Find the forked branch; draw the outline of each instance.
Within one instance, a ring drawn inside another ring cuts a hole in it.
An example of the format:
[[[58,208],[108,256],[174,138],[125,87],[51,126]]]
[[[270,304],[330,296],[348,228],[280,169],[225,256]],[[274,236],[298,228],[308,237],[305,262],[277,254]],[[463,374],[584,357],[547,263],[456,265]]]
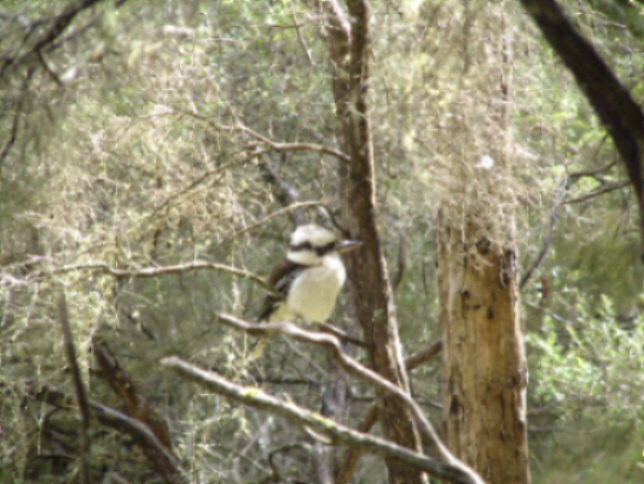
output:
[[[266,336],[281,333],[299,341],[324,346],[331,350],[332,355],[336,362],[342,369],[368,383],[374,387],[400,398],[409,408],[425,441],[431,445],[432,449],[444,462],[464,475],[470,476],[466,482],[482,484],[482,480],[475,472],[460,461],[444,446],[433,427],[418,404],[411,398],[410,394],[343,352],[340,341],[335,337],[329,334],[306,330],[293,324],[284,322],[279,323],[257,324],[248,322],[230,315],[220,313],[216,316],[220,322],[238,330],[242,330],[253,336]]]
[[[177,357],[169,357],[162,360],[161,364],[171,369],[180,375],[216,393],[247,406],[260,409],[282,417],[306,429],[308,428],[330,440],[333,444],[351,447],[359,447],[365,452],[385,457],[393,457],[438,478],[444,479],[450,482],[462,484],[483,484],[478,476],[461,467],[426,456],[371,435],[362,433],[328,419],[316,412],[312,412],[293,403],[280,400],[256,388],[245,387],[228,381],[216,373],[203,370],[188,363]],[[274,330],[276,325],[273,323],[268,325]]]

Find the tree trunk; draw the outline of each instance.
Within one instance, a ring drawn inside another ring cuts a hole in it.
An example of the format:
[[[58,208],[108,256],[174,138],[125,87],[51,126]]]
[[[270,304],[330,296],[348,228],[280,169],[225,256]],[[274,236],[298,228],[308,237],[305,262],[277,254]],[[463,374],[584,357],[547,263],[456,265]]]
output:
[[[464,22],[470,26],[464,56],[470,63],[464,71],[461,85],[467,87],[457,93],[457,99],[450,108],[452,116],[445,127],[447,140],[442,149],[449,154],[445,177],[446,192],[440,207],[437,226],[438,254],[437,280],[440,318],[443,330],[442,389],[446,442],[452,452],[474,468],[488,484],[526,484],[530,482],[528,459],[525,391],[527,383],[527,371],[520,323],[515,261],[513,180],[510,167],[511,140],[508,107],[510,103],[512,62],[510,34],[504,24],[504,2],[495,2],[483,9],[465,10]]]
[[[451,224],[442,213],[439,217],[439,265],[437,275],[439,292],[440,318],[443,323],[443,361],[442,374],[444,414],[448,447],[458,457],[473,467],[489,484],[529,483],[525,411],[525,390],[527,382],[527,373],[518,313],[518,302],[515,273],[515,254],[510,240],[505,247],[492,241],[477,228],[478,223],[466,223],[465,230]]]
[[[350,156],[350,163],[340,165],[340,195],[342,218],[352,237],[364,241],[360,252],[352,254],[347,261],[349,281],[358,319],[366,342],[371,348],[368,356],[373,369],[405,390],[409,388],[399,343],[396,316],[386,266],[376,222],[374,160],[370,126],[365,102],[368,83],[368,61],[370,39],[368,7],[366,1],[352,0],[347,1],[350,22],[336,1],[322,1],[328,24],[325,28],[324,34],[329,47],[334,95],[338,121],[337,138],[340,148]],[[421,451],[421,442],[411,413],[406,405],[398,398],[378,392],[378,399],[384,436],[397,444]],[[407,467],[393,458],[386,461],[390,483],[420,484],[427,482],[423,472]]]

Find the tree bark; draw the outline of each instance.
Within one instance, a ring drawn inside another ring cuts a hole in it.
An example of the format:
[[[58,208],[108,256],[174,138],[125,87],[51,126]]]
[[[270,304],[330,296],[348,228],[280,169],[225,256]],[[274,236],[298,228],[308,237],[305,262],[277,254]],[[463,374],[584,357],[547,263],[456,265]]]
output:
[[[438,255],[437,282],[440,318],[443,329],[442,389],[446,442],[452,452],[474,468],[488,484],[526,484],[530,482],[528,459],[525,391],[527,383],[527,370],[519,321],[514,232],[514,204],[510,155],[511,143],[508,107],[510,102],[512,61],[510,33],[504,28],[503,13],[505,2],[496,2],[488,8],[465,12],[465,20],[471,27],[464,57],[471,59],[471,67],[463,75],[464,90],[451,108],[453,116],[447,129],[445,151],[450,150],[446,176],[447,191],[441,203],[437,223]],[[489,40],[490,32],[496,32],[495,39]]]
[[[515,272],[515,254],[510,241],[506,246],[494,243],[480,233],[475,224],[468,224],[465,230],[451,224],[441,214],[440,221],[438,283],[439,293],[440,317],[443,322],[443,363],[442,374],[444,412],[447,445],[456,456],[470,465],[490,484],[529,483],[525,411],[525,390],[527,382],[527,372],[518,315],[518,301]]]
[[[337,1],[330,0],[321,2],[327,21],[324,32],[330,54],[332,80],[338,123],[337,140],[341,150],[349,154],[350,162],[340,164],[340,197],[342,218],[349,232],[349,236],[363,241],[363,248],[346,260],[352,296],[355,303],[357,318],[369,347],[368,358],[374,370],[407,391],[409,387],[399,344],[396,315],[376,221],[374,155],[366,100],[369,72],[368,58],[370,41],[368,5],[366,1],[347,0],[348,20]],[[399,398],[379,392],[378,397],[383,433],[388,440],[417,451],[421,450],[421,442],[410,411]],[[423,473],[411,468],[394,458],[386,458],[390,483],[425,483],[426,479]]]

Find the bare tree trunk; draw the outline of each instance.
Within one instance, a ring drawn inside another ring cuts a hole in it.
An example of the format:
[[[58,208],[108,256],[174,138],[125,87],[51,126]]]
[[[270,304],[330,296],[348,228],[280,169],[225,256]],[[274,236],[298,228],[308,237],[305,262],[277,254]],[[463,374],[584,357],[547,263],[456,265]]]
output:
[[[395,311],[376,221],[374,160],[370,126],[365,102],[368,83],[368,59],[370,40],[368,6],[366,1],[350,0],[346,2],[350,20],[345,15],[339,4],[333,0],[320,2],[328,20],[324,32],[329,48],[335,101],[338,121],[337,136],[340,148],[350,156],[350,163],[340,165],[340,182],[342,218],[352,237],[362,240],[363,246],[359,254],[354,254],[347,261],[349,280],[359,322],[366,342],[370,346],[369,357],[372,367],[387,379],[408,390],[408,382],[400,349]],[[389,395],[378,394],[384,437],[398,444],[417,450],[421,450],[421,442],[410,411],[400,399]],[[405,466],[393,458],[386,461],[390,483],[425,483],[426,479],[423,473]]]
[[[441,214],[440,221],[438,284],[439,290],[440,318],[443,322],[443,340],[444,344],[442,376],[447,444],[454,454],[472,466],[490,484],[516,484],[529,482],[525,412],[525,392],[527,373],[518,314],[518,301],[514,263],[515,255],[511,240],[502,245],[489,239],[475,223],[466,223],[465,230],[451,224]]]
[[[448,191],[442,201],[438,219],[438,263],[437,278],[440,318],[443,328],[442,388],[447,445],[454,454],[471,466],[490,484],[525,484],[530,483],[525,412],[525,393],[527,374],[522,332],[519,321],[514,232],[514,206],[509,154],[511,143],[508,109],[511,80],[511,46],[503,22],[503,1],[483,12],[479,10],[466,11],[466,20],[471,28],[466,48],[474,67],[463,74],[463,85],[474,89],[464,89],[460,107],[454,107],[454,118],[448,129],[446,150],[451,150],[448,171]],[[498,31],[498,38],[491,40],[478,34]]]

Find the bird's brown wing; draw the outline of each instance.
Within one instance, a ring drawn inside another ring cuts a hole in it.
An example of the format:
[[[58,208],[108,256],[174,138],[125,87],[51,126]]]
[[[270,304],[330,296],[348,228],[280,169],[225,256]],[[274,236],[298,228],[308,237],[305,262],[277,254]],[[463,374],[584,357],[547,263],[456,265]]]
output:
[[[258,318],[258,322],[268,321],[272,312],[274,311],[278,304],[285,300],[289,288],[293,280],[305,266],[293,262],[288,259],[284,259],[280,263],[276,265],[271,274],[268,281],[273,288],[280,293],[281,297],[274,294],[267,295]]]

